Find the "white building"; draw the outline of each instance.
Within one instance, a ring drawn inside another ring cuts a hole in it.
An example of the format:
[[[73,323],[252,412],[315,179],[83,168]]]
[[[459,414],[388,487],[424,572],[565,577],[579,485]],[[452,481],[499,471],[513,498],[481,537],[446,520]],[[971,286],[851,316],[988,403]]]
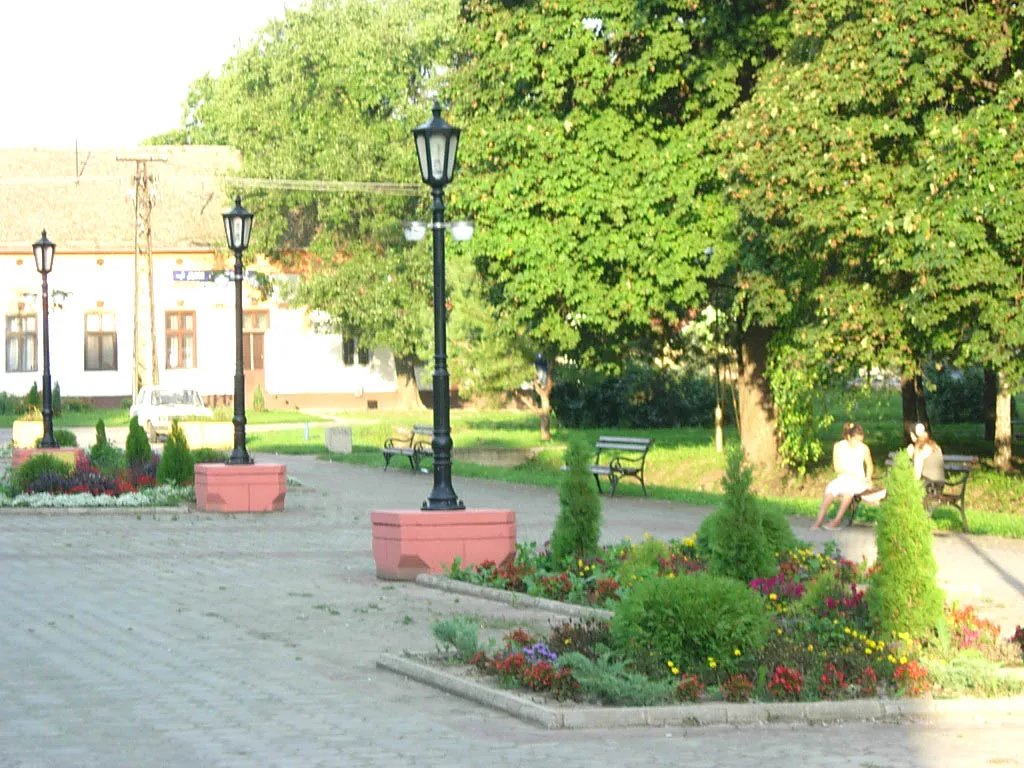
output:
[[[134,199],[137,162],[118,159],[117,153],[27,149],[0,151],[0,301],[4,309],[5,364],[0,373],[0,391],[23,395],[42,375],[41,280],[30,249],[44,228],[57,249],[50,278],[50,374],[64,397],[81,397],[113,405],[132,395],[136,328],[148,326],[135,318],[136,212]],[[153,325],[159,382],[192,386],[216,404],[230,402],[235,366],[235,311],[233,283],[223,277],[235,258],[226,248],[221,213],[231,206],[223,177],[239,165],[238,153],[225,147],[157,147],[134,150],[123,157],[160,157],[147,165],[155,195],[151,219],[153,262]],[[385,408],[393,405],[397,388],[394,361],[389,349],[360,350],[354,340],[316,333],[305,310],[288,306],[275,295],[264,297],[253,280],[243,284],[245,370],[248,393],[260,385],[269,407],[323,406]],[[282,272],[262,258],[246,253],[245,270],[275,276]]]

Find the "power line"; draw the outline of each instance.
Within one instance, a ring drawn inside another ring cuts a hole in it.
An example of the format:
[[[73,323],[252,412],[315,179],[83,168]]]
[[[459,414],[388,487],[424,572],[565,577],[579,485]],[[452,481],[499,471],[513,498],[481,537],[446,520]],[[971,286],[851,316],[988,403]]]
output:
[[[419,196],[422,191],[422,185],[394,182],[367,182],[289,179],[273,179],[238,177],[224,177],[205,175],[165,175],[163,181],[167,183],[179,180],[221,181],[227,186],[269,189],[339,193],[361,193],[406,196]],[[124,177],[107,175],[82,177],[67,176],[55,177],[29,177],[0,179],[0,186],[16,186],[62,184],[113,181],[122,181]],[[140,158],[117,157],[121,160],[143,160],[162,161],[166,159],[158,157]]]

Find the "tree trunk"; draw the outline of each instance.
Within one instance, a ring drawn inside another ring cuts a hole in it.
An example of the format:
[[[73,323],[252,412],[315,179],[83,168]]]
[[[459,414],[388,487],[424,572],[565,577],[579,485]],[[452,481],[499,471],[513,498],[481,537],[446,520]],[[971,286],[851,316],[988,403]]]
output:
[[[402,410],[427,410],[423,402],[415,378],[414,367],[416,363],[415,358],[403,358],[395,358],[397,384],[396,399],[396,406]]]
[[[742,446],[750,463],[754,466],[773,474],[777,472],[779,459],[773,400],[765,374],[767,357],[767,347],[772,333],[770,329],[761,327],[752,327],[741,335],[738,356],[739,375],[737,382],[739,412],[738,424]]]
[[[904,427],[903,437],[904,445],[909,444],[910,440],[909,436],[913,431],[917,423],[922,423],[931,434],[931,428],[927,413],[925,394],[922,375],[918,372],[910,374],[905,373],[901,381],[902,409],[902,415]]]
[[[996,407],[998,384],[998,374],[994,371],[985,368],[984,375],[984,392],[983,397],[984,419],[984,439],[987,441],[994,441],[995,437]]]
[[[1000,471],[1007,472],[1011,469],[1012,450],[1011,395],[1008,381],[1005,375],[999,373],[995,406],[994,443],[994,467]]]
[[[553,377],[550,375],[546,375],[543,387],[539,380],[535,379],[534,384],[534,388],[540,399],[540,406],[538,411],[540,422],[541,441],[551,441],[550,425],[551,417],[551,410],[550,395],[553,388]]]

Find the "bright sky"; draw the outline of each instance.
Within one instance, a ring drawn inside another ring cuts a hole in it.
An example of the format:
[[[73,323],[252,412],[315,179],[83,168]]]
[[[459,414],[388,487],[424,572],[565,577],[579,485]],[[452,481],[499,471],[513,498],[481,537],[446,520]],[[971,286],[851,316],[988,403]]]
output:
[[[30,147],[73,148],[77,139],[80,148],[111,149],[133,146],[145,138],[179,126],[190,83],[207,72],[218,73],[220,66],[272,18],[283,18],[285,8],[300,8],[303,0],[105,0],[0,0],[0,147]]]

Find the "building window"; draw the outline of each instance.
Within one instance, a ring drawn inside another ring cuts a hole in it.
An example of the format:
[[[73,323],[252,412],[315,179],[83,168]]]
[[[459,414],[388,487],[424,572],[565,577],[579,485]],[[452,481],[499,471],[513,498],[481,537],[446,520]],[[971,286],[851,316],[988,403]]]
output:
[[[10,315],[6,317],[6,372],[12,372],[37,371],[37,315]]]
[[[243,315],[243,370],[264,370],[264,335],[269,325],[269,310],[246,310]]]
[[[196,367],[196,320],[194,311],[168,311],[165,315],[166,355],[166,369],[190,369]]]
[[[85,314],[85,371],[108,371],[117,370],[117,337],[115,319],[115,313],[111,312],[92,311]]]
[[[359,346],[359,341],[358,337],[352,336],[345,336],[343,343],[343,365],[348,366],[356,365],[357,360],[359,365],[368,365],[371,359],[371,351],[367,348]]]

